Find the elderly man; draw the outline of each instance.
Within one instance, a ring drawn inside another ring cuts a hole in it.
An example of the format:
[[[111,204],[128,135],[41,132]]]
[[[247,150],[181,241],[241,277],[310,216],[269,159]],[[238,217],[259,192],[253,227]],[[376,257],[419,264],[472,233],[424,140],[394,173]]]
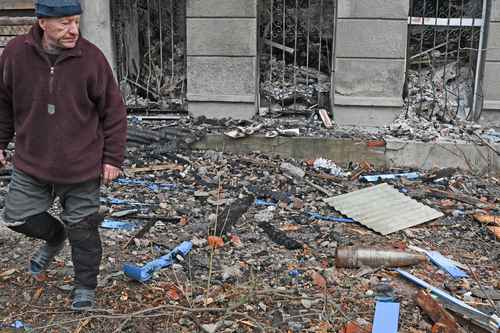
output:
[[[3,219],[9,228],[30,237],[45,241],[42,247],[31,256],[29,270],[35,278],[48,268],[53,259],[63,248],[67,237],[70,242],[75,273],[72,308],[76,310],[86,310],[95,306],[95,291],[102,253],[101,243],[98,228],[102,219],[98,213],[99,203],[99,191],[101,182],[108,183],[119,176],[126,142],[126,113],[120,93],[109,65],[99,49],[79,35],[79,25],[82,9],[78,0],[37,0],[35,4],[38,21],[27,35],[17,37],[8,44],[0,58],[0,165],[6,165],[5,150],[15,134],[15,149],[11,181],[5,201]],[[63,210],[59,220],[47,212],[55,197],[59,197]]]

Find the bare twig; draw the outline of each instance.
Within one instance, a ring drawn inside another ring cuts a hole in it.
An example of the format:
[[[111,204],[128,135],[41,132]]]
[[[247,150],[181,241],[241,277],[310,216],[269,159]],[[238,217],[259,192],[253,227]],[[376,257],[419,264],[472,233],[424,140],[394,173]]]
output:
[[[494,146],[493,146],[486,140],[478,134],[476,133],[473,134],[480,139],[483,143],[495,153],[499,156],[500,156],[500,152],[496,150]]]
[[[51,327],[62,326],[73,323],[78,322],[96,319],[109,319],[113,320],[124,319],[129,320],[133,318],[151,318],[171,315],[171,311],[181,311],[187,314],[202,313],[224,313],[238,316],[242,316],[252,320],[263,329],[263,327],[254,319],[248,316],[247,314],[233,311],[242,304],[235,304],[237,305],[226,308],[191,308],[174,305],[165,305],[149,308],[126,314],[116,314],[112,315],[96,314],[81,318],[57,322],[47,325],[34,328],[34,330],[43,330]],[[150,315],[145,314],[153,312],[169,310],[168,311]]]
[[[496,305],[489,295],[485,290],[482,283],[481,282],[474,271],[473,270],[471,266],[467,263],[467,265],[472,276],[478,285],[480,289],[485,296],[488,299],[489,303],[490,307],[491,305],[492,310],[496,312]]]

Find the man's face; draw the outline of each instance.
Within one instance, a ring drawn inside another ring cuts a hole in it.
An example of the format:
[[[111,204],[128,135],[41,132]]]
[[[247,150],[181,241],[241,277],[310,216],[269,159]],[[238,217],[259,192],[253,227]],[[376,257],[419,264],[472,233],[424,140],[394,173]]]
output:
[[[43,18],[39,19],[39,25],[44,31],[44,39],[46,42],[48,47],[66,49],[70,49],[75,47],[79,36],[80,15],[76,15],[74,16],[56,18]]]

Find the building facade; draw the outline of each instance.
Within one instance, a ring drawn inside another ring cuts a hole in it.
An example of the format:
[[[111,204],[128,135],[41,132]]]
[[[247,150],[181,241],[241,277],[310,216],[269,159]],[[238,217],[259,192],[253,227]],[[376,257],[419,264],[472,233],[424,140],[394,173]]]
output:
[[[460,9],[451,1],[392,0],[188,0],[182,1],[162,0],[101,1],[83,0],[84,10],[81,33],[101,47],[114,66],[130,108],[185,109],[195,116],[249,119],[259,112],[307,113],[318,108],[328,109],[336,123],[348,125],[381,126],[388,124],[405,108],[412,108],[429,116],[447,119],[458,116],[500,126],[500,65],[500,0],[463,1]],[[1,16],[25,16],[32,5],[32,0],[3,0],[0,6]],[[24,28],[5,28],[12,21],[2,20],[0,27],[0,47]]]

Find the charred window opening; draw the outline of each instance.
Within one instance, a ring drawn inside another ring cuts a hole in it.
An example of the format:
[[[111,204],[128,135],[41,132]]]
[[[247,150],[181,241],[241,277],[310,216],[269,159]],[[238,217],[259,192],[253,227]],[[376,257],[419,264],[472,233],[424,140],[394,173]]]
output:
[[[335,6],[335,0],[261,0],[259,4],[260,48],[260,106],[280,114],[310,113],[312,109],[323,108],[329,109],[330,81],[330,75],[332,71],[332,53],[334,40]]]
[[[112,6],[113,28],[116,54],[117,72],[123,95],[129,110],[142,111],[148,111],[176,112],[185,110],[186,80],[186,63],[185,59],[186,37],[186,24],[185,1],[165,0],[134,0],[128,1],[112,0]]]
[[[406,85],[407,89],[405,102],[407,111],[424,117],[430,120],[437,120],[449,123],[458,120],[473,120],[477,118],[477,112],[481,97],[478,81],[479,52],[480,48],[483,6],[483,1],[477,0],[412,0],[410,4]]]

